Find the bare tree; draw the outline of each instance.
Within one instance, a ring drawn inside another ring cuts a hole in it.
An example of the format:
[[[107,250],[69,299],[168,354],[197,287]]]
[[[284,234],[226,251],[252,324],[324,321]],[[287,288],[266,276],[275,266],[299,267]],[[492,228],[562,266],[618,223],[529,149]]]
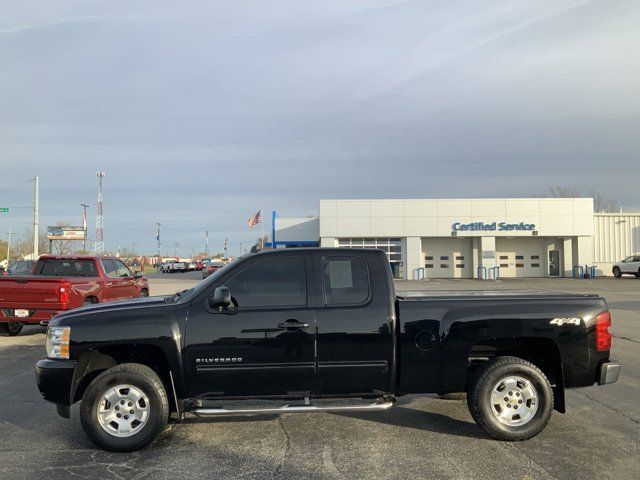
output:
[[[581,197],[580,193],[575,189],[571,187],[562,186],[549,187],[550,196],[556,198],[577,198]]]
[[[620,211],[620,207],[617,201],[613,199],[606,197],[598,192],[592,189],[590,195],[594,200],[594,212],[609,212],[611,213]]]
[[[617,201],[605,196],[594,189],[592,189],[587,196],[593,198],[594,202],[594,212],[619,212],[620,207]],[[550,197],[559,198],[579,198],[584,196],[579,191],[572,187],[564,186],[549,187]]]

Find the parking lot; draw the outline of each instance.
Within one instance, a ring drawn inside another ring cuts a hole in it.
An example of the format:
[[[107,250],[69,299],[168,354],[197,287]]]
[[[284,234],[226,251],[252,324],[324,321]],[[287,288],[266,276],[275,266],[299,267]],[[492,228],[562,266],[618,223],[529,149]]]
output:
[[[78,406],[73,406],[71,421],[58,417],[53,405],[41,400],[34,379],[34,364],[44,353],[44,328],[27,327],[19,337],[0,339],[0,478],[22,479],[43,478],[305,478],[342,479],[365,478],[487,478],[532,479],[637,478],[640,464],[640,280],[631,277],[615,280],[530,279],[479,282],[474,280],[398,282],[396,287],[401,291],[427,289],[517,289],[598,293],[608,300],[613,316],[613,356],[624,364],[617,384],[567,391],[568,414],[554,414],[546,430],[536,438],[522,443],[497,442],[486,437],[470,418],[464,399],[444,400],[433,397],[402,397],[389,412],[361,414],[293,414],[201,420],[190,417],[182,423],[172,423],[165,433],[147,449],[129,455],[98,451],[84,435],[78,417]],[[152,295],[161,295],[188,288],[200,279],[200,272],[180,274],[149,274]]]

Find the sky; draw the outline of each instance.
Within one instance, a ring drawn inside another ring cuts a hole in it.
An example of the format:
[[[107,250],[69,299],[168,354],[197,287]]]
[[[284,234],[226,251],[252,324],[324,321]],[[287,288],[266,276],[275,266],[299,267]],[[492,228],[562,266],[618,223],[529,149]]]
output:
[[[640,1],[393,1],[188,1],[0,1],[0,206],[28,207],[32,200],[32,177],[40,177],[41,226],[64,220],[81,225],[81,203],[89,204],[89,224],[95,225],[98,170],[105,170],[104,205],[105,243],[108,250],[136,245],[137,252],[155,253],[155,222],[161,222],[162,253],[173,253],[177,241],[181,256],[204,250],[204,231],[209,229],[210,251],[219,251],[228,236],[232,255],[256,240],[260,228],[248,229],[246,221],[263,208],[268,232],[272,209],[282,216],[315,215],[321,198],[446,198],[539,196],[558,184],[587,193],[593,189],[617,201],[626,210],[640,210]],[[0,239],[10,229],[21,232],[30,225],[29,208],[12,208],[9,214],[0,214]]]

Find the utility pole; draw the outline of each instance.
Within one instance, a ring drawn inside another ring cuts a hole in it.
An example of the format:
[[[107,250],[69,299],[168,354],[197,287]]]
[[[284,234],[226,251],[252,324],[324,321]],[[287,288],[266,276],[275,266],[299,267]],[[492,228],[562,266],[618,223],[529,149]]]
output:
[[[175,251],[175,255],[177,259],[179,259],[178,254],[178,252],[179,242],[175,242],[175,247],[174,245]]]
[[[84,230],[83,235],[83,252],[86,253],[87,251],[86,247],[87,235],[87,208],[90,206],[82,203],[81,205],[83,209],[83,226]]]
[[[96,230],[95,249],[95,253],[100,254],[104,254],[104,235],[103,212],[103,179],[106,174],[104,171],[101,171],[96,174],[99,180],[98,203],[98,208],[96,222]]]
[[[7,231],[8,238],[7,253],[7,259],[6,257],[7,263],[7,268],[8,270],[8,265],[10,258],[11,240],[12,236],[14,233],[12,230],[11,226],[8,233]]]
[[[207,229],[205,232],[205,251],[206,257],[209,257],[209,232]]]
[[[33,228],[34,232],[33,243],[33,260],[37,260],[39,255],[39,178],[37,175],[34,179],[34,215]]]
[[[161,258],[160,251],[160,228],[161,224],[160,223],[156,223],[157,227],[157,234],[156,238],[157,242],[157,252],[158,260],[156,261],[160,262],[160,256]]]

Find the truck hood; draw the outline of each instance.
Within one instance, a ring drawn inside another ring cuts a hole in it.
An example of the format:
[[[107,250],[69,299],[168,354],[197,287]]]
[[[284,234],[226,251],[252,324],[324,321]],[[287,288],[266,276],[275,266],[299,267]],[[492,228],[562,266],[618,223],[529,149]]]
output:
[[[147,297],[107,302],[81,307],[56,315],[51,321],[50,326],[56,323],[67,319],[80,317],[84,316],[89,317],[102,312],[108,312],[146,307],[151,306],[160,306],[166,304],[167,296],[157,296],[153,297]]]

